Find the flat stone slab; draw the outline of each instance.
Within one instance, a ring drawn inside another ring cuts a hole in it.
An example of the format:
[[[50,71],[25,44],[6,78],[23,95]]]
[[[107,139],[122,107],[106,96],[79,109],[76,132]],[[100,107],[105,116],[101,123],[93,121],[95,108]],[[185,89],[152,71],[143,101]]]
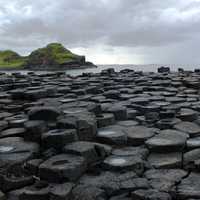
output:
[[[190,137],[195,137],[199,135],[200,135],[200,126],[197,125],[197,124],[190,122],[181,122],[179,123],[174,125],[174,128],[178,130],[186,133],[190,135]]]
[[[150,128],[148,128],[144,126],[136,126],[134,127],[130,127],[125,130],[127,134],[127,136],[128,144],[135,145],[140,145],[144,144],[145,141],[150,138],[154,136],[156,131],[156,129]]]
[[[189,198],[199,199],[200,197],[200,174],[195,173],[191,173],[187,178],[183,179],[179,185],[177,187],[177,198],[182,200],[185,199],[191,199]]]
[[[38,144],[30,142],[26,142],[22,139],[24,138],[16,137],[10,137],[6,138],[0,139],[0,166],[13,165],[19,163],[17,164],[23,163],[29,159],[37,155],[39,151],[39,147]]]
[[[26,129],[22,128],[10,128],[8,129],[7,129],[1,132],[0,134],[0,138],[11,137],[24,137],[25,133],[26,133]]]
[[[177,117],[181,119],[183,121],[191,121],[191,122],[197,119],[198,117],[198,113],[195,111],[191,109],[187,109],[183,108],[185,109],[182,108],[179,113]]]
[[[52,107],[48,107],[42,106],[44,107],[35,107],[30,110],[28,114],[30,119],[33,120],[42,120],[47,121],[56,120],[57,118],[60,114],[60,113],[56,108]]]
[[[120,126],[123,126],[129,128],[130,127],[134,127],[139,124],[137,123],[139,122],[132,120],[127,120],[123,121],[118,121],[116,124]]]
[[[127,147],[114,149],[112,152],[112,155],[121,156],[133,156],[140,157],[142,159],[146,159],[149,153],[149,150],[143,146],[139,147]]]
[[[52,148],[61,149],[67,144],[78,140],[77,132],[76,129],[54,129],[42,134],[42,142],[43,148]]]
[[[137,190],[133,192],[132,193],[132,199],[138,200],[142,199],[143,200],[156,200],[154,199],[159,200],[172,200],[172,198],[169,194],[164,192],[160,192],[156,190],[148,189],[150,190]]]
[[[148,158],[148,161],[151,166],[158,169],[166,169],[181,168],[182,164],[182,153],[180,152],[173,152],[171,153],[151,153]]]
[[[115,125],[116,126],[108,126],[104,128],[99,129],[97,133],[97,140],[101,142],[103,142],[109,144],[118,144],[118,145],[122,144],[126,144],[127,142],[127,138],[126,133],[125,133],[123,128],[119,126]]]
[[[157,135],[147,140],[145,143],[152,153],[153,152],[171,152],[182,151],[186,143],[187,137],[187,135],[181,132],[174,130],[173,130],[167,129],[169,130],[164,130],[162,131]]]
[[[103,161],[103,168],[108,169],[106,170],[117,171],[124,170],[126,171],[131,170],[139,174],[141,174],[143,172],[144,168],[144,162],[140,157],[130,156],[117,156],[113,155],[108,157]]]
[[[147,179],[143,178],[139,178],[135,173],[131,171],[127,172],[118,173],[106,171],[107,172],[102,172],[98,175],[84,175],[80,180],[80,185],[86,186],[90,188],[91,187],[100,188],[104,191],[107,196],[112,196],[117,194],[122,193],[128,192],[129,193],[134,190],[139,189],[145,189],[149,188],[149,185]]]
[[[83,141],[76,141],[78,142],[74,142],[65,146],[63,150],[66,153],[74,154],[76,155],[83,156],[88,163],[91,163],[96,162],[103,159],[110,154],[112,149],[110,146],[103,144],[91,142]]]
[[[180,183],[180,181],[188,175],[188,172],[180,169],[152,169],[145,172],[145,177],[148,179],[151,186],[153,188],[160,191],[170,193],[175,193],[176,188],[176,185]]]
[[[41,178],[47,180],[51,182],[63,182],[67,180],[68,181],[74,181],[78,179],[85,171],[86,169],[86,162],[84,158],[80,156],[76,156],[71,154],[61,154],[54,156],[42,163],[39,167],[39,174]]]
[[[189,151],[185,153],[184,152],[183,159],[183,167],[186,169],[195,171],[199,171],[200,163],[200,148],[196,149]]]
[[[190,149],[200,148],[200,137],[193,137],[195,138],[191,138],[187,140],[187,148]]]
[[[72,193],[75,200],[80,200],[78,199],[85,200],[94,200],[98,199],[102,200],[106,200],[106,194],[104,190],[103,189],[92,186],[82,185],[78,185],[78,186],[74,188]]]
[[[115,119],[114,114],[110,113],[103,113],[97,117],[97,122],[98,128],[101,128],[106,126],[113,125],[115,123]]]

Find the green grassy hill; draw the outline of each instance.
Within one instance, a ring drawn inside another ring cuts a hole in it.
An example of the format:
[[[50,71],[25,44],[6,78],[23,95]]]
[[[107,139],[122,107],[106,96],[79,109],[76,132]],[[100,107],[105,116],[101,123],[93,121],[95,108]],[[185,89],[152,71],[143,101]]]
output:
[[[11,68],[22,67],[25,63],[27,59],[27,57],[23,57],[21,56],[15,52],[10,50],[6,50],[4,51],[0,51],[0,67],[7,68]]]
[[[25,57],[20,55],[13,51],[9,50],[4,51],[0,51],[0,68],[27,68],[32,67],[30,68],[46,66],[49,67],[54,66],[52,67],[66,66],[75,64],[80,65],[84,65],[85,61],[85,57],[74,54],[59,43],[52,43],[45,46],[47,47],[36,49],[38,50],[33,51],[30,55]]]

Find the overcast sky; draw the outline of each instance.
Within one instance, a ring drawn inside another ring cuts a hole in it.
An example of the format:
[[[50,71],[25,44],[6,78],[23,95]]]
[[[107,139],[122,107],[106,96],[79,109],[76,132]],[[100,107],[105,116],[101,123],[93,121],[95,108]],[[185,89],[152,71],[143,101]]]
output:
[[[45,45],[50,42],[60,42],[75,53],[86,55],[88,60],[98,64],[112,64],[132,63],[130,64],[171,63],[195,64],[200,63],[200,0],[9,0],[0,0],[0,49],[12,49],[17,51],[22,54],[27,54],[34,49]]]

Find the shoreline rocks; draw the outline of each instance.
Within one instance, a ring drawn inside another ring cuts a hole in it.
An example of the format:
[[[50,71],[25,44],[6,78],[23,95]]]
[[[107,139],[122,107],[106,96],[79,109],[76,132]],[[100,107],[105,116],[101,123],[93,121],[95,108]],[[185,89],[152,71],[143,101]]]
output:
[[[141,200],[151,199],[166,200],[178,199],[182,200],[199,199],[200,153],[200,90],[198,86],[200,82],[200,72],[172,72],[167,68],[160,68],[158,73],[146,73],[127,70],[116,72],[112,68],[96,74],[85,74],[74,77],[70,77],[63,73],[49,73],[38,75],[31,73],[24,75],[17,73],[10,74],[0,73],[0,199],[17,200],[30,200],[34,199],[57,200],[128,200],[136,199]]]

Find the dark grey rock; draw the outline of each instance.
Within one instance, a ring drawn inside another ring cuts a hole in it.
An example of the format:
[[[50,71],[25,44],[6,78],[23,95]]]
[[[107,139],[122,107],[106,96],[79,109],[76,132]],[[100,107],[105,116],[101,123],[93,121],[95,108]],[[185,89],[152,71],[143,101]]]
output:
[[[12,190],[14,190],[22,188],[26,186],[31,185],[34,183],[34,178],[31,176],[27,174],[19,172],[19,170],[18,168],[17,170],[15,166],[14,169],[6,171],[5,173],[1,173],[0,176],[0,187],[2,191],[6,193]]]
[[[175,152],[171,153],[151,153],[148,158],[148,161],[152,167],[159,169],[163,169],[164,168],[168,169],[173,168],[181,168],[182,164],[182,153],[178,152]]]
[[[26,142],[22,139],[24,138],[16,137],[9,137],[7,138],[0,139],[0,167],[4,167],[16,164],[24,163],[24,162],[38,154],[39,150],[38,144],[30,142]]]
[[[7,128],[8,126],[8,122],[6,121],[0,121],[0,131],[1,131]]]
[[[0,138],[11,137],[24,137],[25,133],[26,133],[26,129],[22,128],[10,128],[8,129],[7,129],[1,132],[0,134]]]
[[[183,158],[183,167],[188,170],[199,170],[200,166],[200,147],[199,149],[195,149],[188,152],[184,153]]]
[[[76,142],[69,144],[65,146],[63,151],[66,153],[74,154],[76,155],[83,156],[87,162],[88,163],[92,163],[100,160],[107,156],[111,153],[111,148],[110,146],[97,143],[91,142],[81,141],[77,141],[79,142]]]
[[[37,120],[52,121],[56,120],[57,118],[60,114],[60,113],[57,108],[51,107],[36,107],[34,108],[33,108],[29,111],[28,116],[29,114],[29,119],[32,120]]]
[[[147,157],[149,153],[148,149],[143,147],[143,146],[141,147],[127,147],[114,149],[112,152],[113,155],[120,156],[133,156],[140,157],[140,158],[145,160]]]
[[[126,107],[119,105],[114,105],[110,107],[107,111],[114,114],[116,120],[126,120],[127,118],[127,111]]]
[[[200,128],[197,124],[190,122],[181,122],[179,123],[175,125],[174,124],[174,128],[178,130],[186,133],[190,135],[190,137],[194,137],[199,135],[200,133]]]
[[[117,125],[127,127],[134,127],[139,124],[137,123],[139,122],[132,120],[127,120],[123,121],[119,121],[115,124]]]
[[[122,194],[124,195],[115,196],[110,198],[109,200],[131,200],[132,199],[129,194]]]
[[[8,121],[10,127],[15,128],[20,128],[24,126],[24,123],[28,121],[28,119],[26,115],[22,114],[18,115],[12,116],[4,119],[7,121]]]
[[[152,188],[157,190],[160,191],[169,193],[174,196],[176,192],[176,185],[180,183],[180,181],[188,175],[188,172],[185,171],[180,169],[152,169],[145,172],[145,176],[149,181],[150,184]]]
[[[35,175],[38,176],[39,165],[43,162],[43,159],[32,159],[28,161],[25,163],[25,169],[28,170],[29,174]]]
[[[54,129],[42,134],[42,148],[54,148],[60,150],[67,144],[78,140],[78,138],[77,133],[75,129]]]
[[[142,126],[136,126],[134,127],[130,127],[125,130],[127,134],[127,136],[128,144],[137,146],[138,145],[143,145],[147,139],[148,139],[154,136],[156,131],[155,129],[149,128]]]
[[[168,193],[162,192],[158,192],[160,191],[149,189],[151,190],[137,190],[133,192],[132,193],[132,199],[137,200],[156,200],[154,199],[159,200],[170,200],[172,199],[170,195]]]
[[[190,149],[200,148],[200,137],[195,137],[193,138],[189,138],[187,141],[187,148]]]
[[[179,113],[177,117],[181,119],[183,121],[191,121],[191,122],[197,119],[198,117],[198,113],[195,111],[191,109],[184,109],[182,108]]]
[[[85,186],[100,188],[104,190],[107,196],[111,196],[119,194],[133,191],[137,189],[145,189],[149,187],[149,185],[146,179],[142,178],[138,178],[136,174],[135,173],[131,171],[124,173],[115,173],[106,171],[101,173],[97,176],[93,175],[84,175],[80,180],[80,184],[83,185],[87,185]]]
[[[61,154],[54,156],[42,163],[39,167],[39,174],[41,178],[47,180],[51,182],[58,182],[71,181],[75,181],[85,172],[86,168],[86,162],[84,158],[80,156],[76,156],[71,154]]]
[[[123,129],[122,127],[118,126],[114,125],[116,126],[108,126],[104,128],[99,129],[97,133],[97,140],[101,142],[103,142],[107,144],[118,144],[118,145],[122,144],[126,144],[127,142],[127,138],[126,134]]]
[[[146,144],[150,150],[150,151],[157,152],[172,152],[181,151],[184,149],[186,142],[187,138],[187,134],[174,130],[167,129],[162,131],[157,135],[151,138],[146,141]]]
[[[106,126],[113,125],[115,122],[115,118],[113,114],[111,113],[104,113],[98,116],[97,117],[97,122],[98,128],[101,128]]]
[[[95,187],[95,186],[79,185],[73,189],[73,199],[76,200],[106,200],[106,194],[104,190],[100,188]]]
[[[158,73],[169,73],[170,71],[170,69],[171,68],[162,66],[157,69]]]
[[[138,156],[139,157],[133,156],[118,156],[114,155],[106,158],[103,162],[103,168],[108,169],[106,170],[117,171],[121,171],[119,170],[126,171],[131,170],[137,173],[137,174],[141,174],[144,170],[144,161]]]
[[[47,129],[47,123],[46,125],[45,121],[39,120],[29,120],[31,121],[27,121],[24,125],[24,127],[25,127],[27,131],[25,135],[24,136],[25,140],[32,141],[38,141],[36,142],[40,141],[42,133],[44,133]]]
[[[183,199],[187,199],[191,198],[198,199],[200,198],[200,175],[196,173],[191,173],[189,176],[182,180],[182,181],[177,187],[177,198],[181,200]]]
[[[37,183],[35,184],[30,186],[24,187],[26,188],[21,189],[21,195],[19,190],[19,199],[22,200],[32,199],[33,200],[45,200],[49,198],[49,192],[50,188],[48,184],[44,183],[45,184],[41,183]]]
[[[13,116],[14,114],[7,112],[1,112],[0,114],[0,118],[1,120],[5,118]]]
[[[181,120],[177,118],[164,118],[166,119],[162,119],[156,123],[156,125],[158,128],[163,130],[164,129],[171,129],[175,126],[174,125],[181,122]]]
[[[50,200],[68,200],[72,199],[72,190],[74,186],[74,184],[70,183],[64,183],[62,184],[54,184],[50,186],[49,197]]]
[[[80,140],[91,140],[95,138],[97,131],[97,124],[95,115],[93,113],[89,112],[84,109],[75,110],[73,109],[68,109],[63,111],[66,113],[66,116],[61,119],[61,121],[58,120],[58,127],[61,128],[75,128],[77,129],[77,133]],[[66,112],[67,110],[67,114]]]

